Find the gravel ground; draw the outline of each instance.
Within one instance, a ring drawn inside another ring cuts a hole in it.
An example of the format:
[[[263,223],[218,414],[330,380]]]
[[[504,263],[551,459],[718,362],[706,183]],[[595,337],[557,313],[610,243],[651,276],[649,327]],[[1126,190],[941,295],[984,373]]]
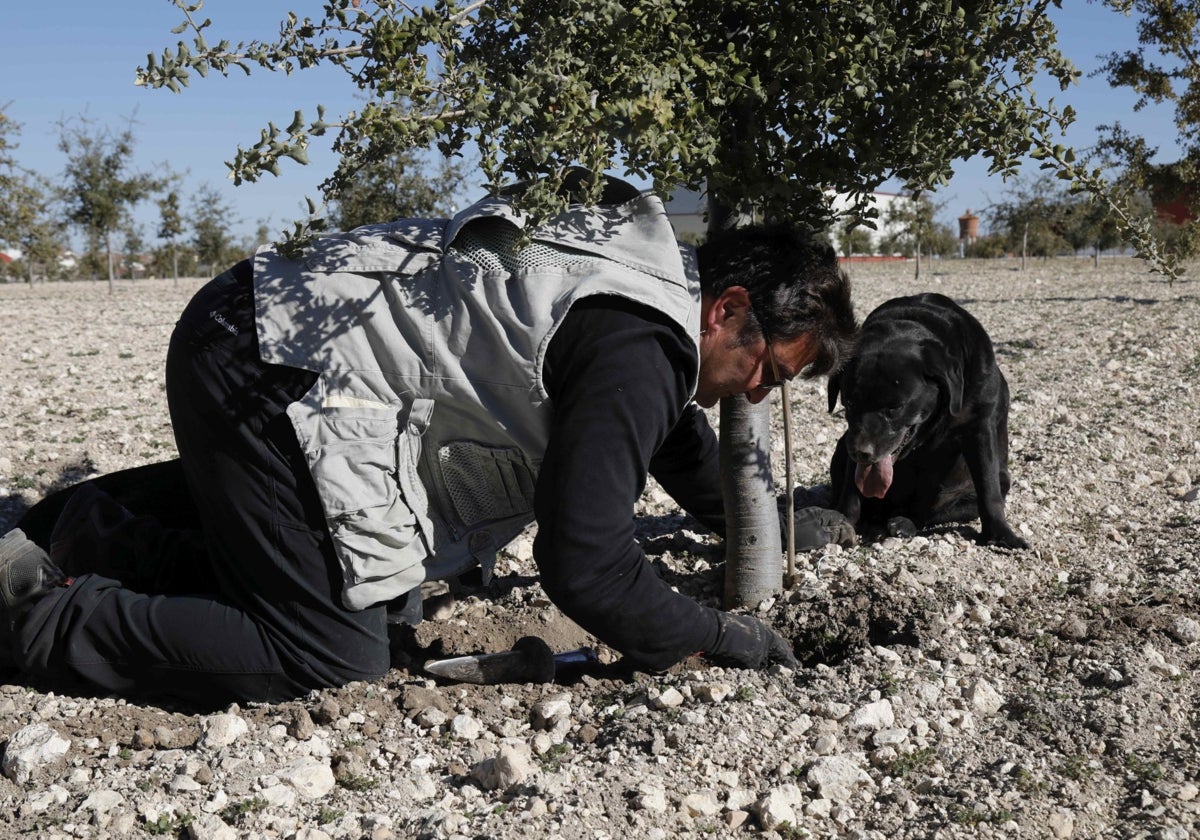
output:
[[[1130,260],[1056,260],[1018,271],[1015,262],[944,261],[914,280],[912,264],[851,265],[860,317],[889,296],[935,289],[966,305],[990,331],[1012,390],[1009,519],[1034,548],[1017,552],[975,546],[970,526],[799,557],[798,584],[758,610],[797,643],[803,670],[750,673],[687,663],[662,676],[631,671],[602,647],[603,668],[565,684],[493,687],[439,685],[424,678],[417,664],[425,654],[505,649],[518,635],[537,634],[559,649],[593,642],[550,604],[536,583],[527,534],[506,551],[491,589],[465,586],[436,598],[433,618],[396,640],[395,668],[380,683],[352,685],[282,704],[201,711],[107,698],[54,695],[20,683],[0,686],[0,834],[60,837],[186,836],[200,838],[655,838],[717,836],[900,838],[1185,838],[1200,835],[1197,578],[1200,460],[1200,307],[1194,282],[1164,283]],[[0,287],[0,532],[48,490],[101,473],[173,456],[162,381],[164,350],[175,317],[200,281],[119,283],[114,296],[95,283]],[[640,535],[655,567],[681,590],[714,605],[719,600],[722,548],[685,519],[662,492],[651,486],[639,506]],[[822,484],[842,420],[826,413],[823,382],[793,388],[798,482]]]

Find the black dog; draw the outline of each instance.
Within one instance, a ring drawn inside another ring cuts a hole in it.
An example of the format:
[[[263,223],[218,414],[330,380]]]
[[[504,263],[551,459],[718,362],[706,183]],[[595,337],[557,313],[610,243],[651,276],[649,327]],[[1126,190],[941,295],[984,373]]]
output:
[[[1007,383],[996,363],[990,337],[975,318],[944,295],[930,293],[888,300],[863,321],[857,354],[828,382],[829,408],[834,411],[840,393],[849,429],[838,442],[831,464],[832,503],[865,535],[909,536],[928,526],[981,519],[980,543],[1022,548],[1029,546],[1005,520],[1005,498],[1009,489],[1007,419],[1010,399]]]

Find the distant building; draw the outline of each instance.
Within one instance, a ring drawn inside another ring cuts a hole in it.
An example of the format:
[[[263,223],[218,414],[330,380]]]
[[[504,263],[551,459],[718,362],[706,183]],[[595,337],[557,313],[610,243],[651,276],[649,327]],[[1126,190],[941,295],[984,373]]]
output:
[[[673,192],[665,206],[678,238],[684,241],[698,241],[705,236],[707,228],[705,217],[706,201],[704,194],[692,190],[680,189]],[[872,250],[878,251],[882,239],[887,235],[899,232],[899,227],[886,221],[890,210],[899,203],[910,201],[908,196],[894,193],[874,192],[869,195],[871,206],[877,208],[880,217],[874,222],[877,229],[873,230],[864,226],[860,228],[870,237]],[[848,195],[832,194],[831,205],[835,213],[844,214],[851,205]]]
[[[883,192],[873,192],[869,194],[869,206],[877,210],[878,216],[874,221],[875,229],[863,225],[858,227],[870,237],[871,250],[877,254],[881,251],[882,241],[886,238],[900,235],[903,231],[902,224],[887,221],[892,211],[910,202],[912,198],[903,194]],[[848,212],[852,204],[849,196],[845,194],[834,194],[831,205],[834,211],[840,216]]]
[[[1158,219],[1179,225],[1192,221],[1195,217],[1194,211],[1197,185],[1181,173],[1181,162],[1153,166],[1148,177],[1148,184],[1152,203]]]
[[[977,241],[979,234],[979,217],[972,212],[969,208],[964,215],[958,217],[959,229],[959,240],[961,245],[970,245]]]
[[[682,241],[695,243],[703,239],[707,230],[705,215],[706,209],[706,199],[704,195],[694,190],[680,189],[671,194],[665,206],[677,238]]]

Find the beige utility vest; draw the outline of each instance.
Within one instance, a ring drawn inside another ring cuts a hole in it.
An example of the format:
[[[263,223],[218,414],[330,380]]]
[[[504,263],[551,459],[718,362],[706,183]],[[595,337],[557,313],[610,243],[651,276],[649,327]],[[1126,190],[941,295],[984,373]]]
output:
[[[532,521],[534,487],[547,442],[552,407],[541,377],[548,344],[573,303],[591,294],[618,295],[668,315],[693,342],[698,334],[700,292],[691,249],[678,245],[661,201],[643,194],[623,204],[572,208],[537,230],[527,248],[513,246],[523,220],[504,199],[487,198],[449,220],[401,220],[319,239],[298,260],[289,259],[266,247],[254,259],[256,318],[261,359],[319,373],[315,386],[287,409],[317,488],[344,577],[343,603],[357,610],[398,597],[425,580],[455,576],[478,563],[489,576],[497,551]],[[697,371],[689,371],[694,390]]]

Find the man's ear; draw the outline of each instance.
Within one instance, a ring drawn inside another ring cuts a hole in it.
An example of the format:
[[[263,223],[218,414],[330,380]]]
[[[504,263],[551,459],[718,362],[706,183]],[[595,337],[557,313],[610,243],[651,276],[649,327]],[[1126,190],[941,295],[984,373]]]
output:
[[[711,332],[732,331],[732,335],[740,335],[748,319],[751,306],[749,292],[742,286],[730,286],[721,292],[713,301],[708,310],[703,329]]]

